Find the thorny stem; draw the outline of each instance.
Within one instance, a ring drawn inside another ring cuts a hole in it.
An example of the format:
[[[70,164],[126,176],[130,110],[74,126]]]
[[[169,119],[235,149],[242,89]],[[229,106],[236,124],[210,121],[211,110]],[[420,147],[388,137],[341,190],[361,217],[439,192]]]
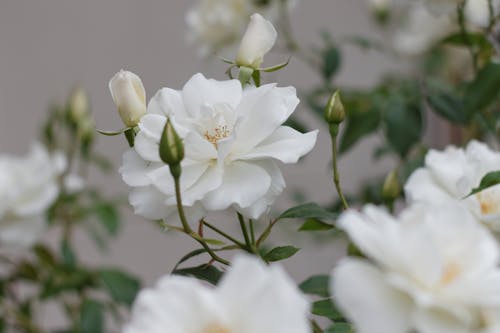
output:
[[[201,237],[192,230],[187,221],[184,211],[182,203],[182,199],[180,189],[180,177],[174,177],[175,189],[177,208],[179,215],[183,228],[184,233],[188,235],[199,243],[207,252],[211,257],[214,260],[225,265],[231,265],[228,261],[222,258],[215,254],[215,253]]]
[[[235,238],[223,231],[211,224],[204,220],[201,220],[201,223],[222,236],[231,241],[235,244],[241,248],[245,248],[245,244],[244,244]]]
[[[337,147],[338,129],[338,125],[332,124],[330,127],[330,134],[332,143],[333,177],[333,181],[340,199],[342,203],[343,209],[348,209],[349,206],[341,188],[338,167],[338,156]]]

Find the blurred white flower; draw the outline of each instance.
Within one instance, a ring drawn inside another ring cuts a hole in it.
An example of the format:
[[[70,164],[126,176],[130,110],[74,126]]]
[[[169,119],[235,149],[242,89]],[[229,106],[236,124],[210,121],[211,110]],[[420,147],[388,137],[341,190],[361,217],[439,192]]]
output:
[[[417,331],[421,333],[464,333],[493,332],[493,327],[498,325],[490,311],[500,306],[500,285],[499,252],[496,241],[486,229],[475,221],[468,211],[459,205],[447,205],[435,206],[415,205],[404,211],[397,220],[380,207],[366,206],[362,213],[349,211],[340,218],[339,224],[348,234],[357,247],[366,255],[368,259],[346,258],[332,272],[331,291],[339,307],[356,325],[358,333],[399,333]]]
[[[465,149],[458,148],[451,146],[442,151],[430,150],[427,154],[425,160],[425,166],[416,170],[410,177],[405,187],[406,198],[411,202],[420,202],[426,204],[439,204],[452,201],[457,202],[468,209],[476,218],[495,231],[500,231],[500,185],[494,186],[469,197],[465,198],[471,191],[479,185],[480,181],[488,172],[500,170],[500,153],[492,151],[485,144],[472,140]]]
[[[472,26],[485,28],[489,25],[490,21],[490,15],[489,0],[467,0],[464,8],[465,12],[465,16],[467,20]],[[492,0],[492,5],[493,13],[492,13],[494,17],[500,14],[500,0]]]
[[[253,13],[258,13],[267,19],[273,21],[278,18],[279,8],[281,1],[237,0],[198,0],[195,6],[190,9],[186,16],[186,20],[188,27],[188,40],[198,48],[201,55],[205,57],[218,52],[237,43],[241,38],[250,18]],[[296,4],[297,0],[288,0],[286,3],[287,10],[291,10]]]
[[[409,7],[406,13],[407,17],[402,21],[402,25],[396,31],[393,40],[393,46],[395,50],[401,53],[411,55],[416,55],[427,52],[431,48],[438,42],[457,29],[457,25],[456,20],[453,15],[448,15],[434,16],[420,3],[416,3]]]
[[[65,168],[65,158],[60,154],[51,154],[40,144],[35,144],[26,157],[15,157],[7,155],[0,156],[0,246],[19,247],[27,247],[32,245],[39,237],[45,227],[45,214],[48,207],[52,204],[59,194],[58,178]]]
[[[263,60],[264,55],[269,52],[276,42],[277,34],[276,30],[270,21],[264,19],[261,15],[256,13],[251,16],[249,25],[242,39],[236,59],[236,63],[241,66],[245,66],[253,68],[259,68]]]
[[[293,163],[312,149],[316,140],[317,130],[304,134],[283,125],[299,103],[294,87],[279,88],[274,84],[242,89],[240,82],[236,80],[218,81],[206,78],[201,74],[195,74],[180,91],[163,87],[150,101],[147,114],[141,119],[134,149],[125,153],[120,171],[125,182],[133,188],[130,195],[130,201],[136,213],[150,219],[178,220],[173,179],[167,166],[161,162],[158,151],[159,141],[168,116],[184,143],[185,157],[182,163],[181,187],[183,202],[187,210],[188,219],[193,222],[199,220],[207,210],[222,210],[232,207],[249,218],[257,218],[265,212],[286,186],[276,162]]]
[[[109,88],[114,102],[118,109],[119,114],[124,124],[129,127],[135,127],[138,123],[140,119],[146,112],[146,93],[142,82],[139,76],[129,71],[121,70],[113,76],[109,82]]]
[[[311,332],[308,320],[308,302],[280,266],[266,266],[255,258],[239,256],[217,287],[211,288],[192,278],[177,276],[164,276],[154,288],[141,291],[133,307],[131,320],[124,328],[123,333],[152,333],[165,332],[188,333],[227,333],[231,332],[254,333],[307,333]]]
[[[442,15],[446,15],[456,11],[457,9],[457,5],[458,5],[464,1],[462,0],[424,0],[424,2],[427,8],[432,14],[437,16]]]

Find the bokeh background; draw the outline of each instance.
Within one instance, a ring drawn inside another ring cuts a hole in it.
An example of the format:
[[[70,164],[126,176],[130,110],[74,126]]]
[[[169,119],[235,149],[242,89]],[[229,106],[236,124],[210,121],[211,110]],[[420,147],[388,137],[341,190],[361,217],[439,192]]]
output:
[[[122,126],[108,91],[108,81],[114,73],[122,68],[130,70],[141,76],[150,98],[163,85],[179,89],[195,72],[203,72],[214,78],[224,79],[224,66],[218,62],[199,59],[195,48],[186,42],[185,13],[195,0],[42,0],[1,0],[0,8],[0,153],[25,153],[37,136],[40,124],[50,103],[64,101],[72,87],[80,85],[90,93],[92,109],[98,128],[113,130]],[[132,210],[126,206],[123,210],[124,225],[121,235],[111,243],[108,254],[101,255],[85,234],[77,234],[77,245],[84,261],[93,264],[105,263],[125,268],[142,278],[146,285],[151,285],[160,276],[170,271],[177,260],[195,245],[182,235],[166,234],[153,224],[133,215]],[[299,42],[306,46],[318,41],[320,30],[328,30],[336,38],[359,35],[367,37],[377,36],[378,32],[364,0],[302,0],[292,14],[293,29]],[[335,195],[329,169],[330,145],[326,127],[302,105],[296,112],[313,128],[321,128],[319,143],[311,154],[300,164],[284,168],[289,191],[278,201],[278,207],[285,208],[295,190],[299,188],[318,203],[329,203]],[[364,51],[354,46],[343,48],[343,65],[337,82],[345,86],[368,87],[376,83],[385,72],[407,70],[407,65],[372,51]],[[378,141],[377,137],[370,137],[342,158],[340,167],[343,186],[349,191],[357,188],[362,181],[389,170],[393,162],[389,160],[372,161],[372,150]],[[287,262],[287,268],[295,279],[300,280],[313,273],[325,273],[342,253],[341,247],[331,242],[317,242],[308,246]],[[93,171],[92,182],[101,186],[109,194],[126,193],[127,189],[117,172],[126,144],[122,137],[99,137],[98,150],[111,158],[116,170],[107,176]],[[288,68],[277,76],[270,77],[284,85],[293,85],[300,89],[316,82],[319,78],[298,60],[293,58]],[[269,57],[269,63],[283,59],[283,55]],[[278,244],[280,232],[272,240]],[[308,243],[307,235],[299,243]]]

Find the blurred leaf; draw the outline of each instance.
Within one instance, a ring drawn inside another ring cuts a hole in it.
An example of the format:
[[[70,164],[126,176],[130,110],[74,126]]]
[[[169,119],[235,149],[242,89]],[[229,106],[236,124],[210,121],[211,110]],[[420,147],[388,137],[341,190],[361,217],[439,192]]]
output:
[[[71,248],[67,240],[63,240],[61,243],[61,254],[63,259],[63,263],[68,266],[70,267],[74,267],[76,263],[76,256],[74,252]]]
[[[140,288],[140,284],[138,280],[130,275],[121,271],[117,270],[101,270],[99,273],[100,278],[105,288],[112,298],[117,302],[126,304],[130,306],[133,302]]]
[[[89,154],[86,156],[88,160],[92,162],[103,171],[108,171],[112,170],[113,166],[111,162],[104,156],[99,154],[93,153],[94,154]]]
[[[55,266],[56,262],[55,257],[49,248],[42,245],[36,245],[33,249],[40,263],[41,263],[46,266],[51,267]]]
[[[483,33],[468,33],[464,39],[464,34],[460,32],[447,37],[441,42],[453,45],[460,46],[470,47],[472,45],[479,49],[482,49],[487,47],[491,47],[491,45],[487,39],[486,35]]]
[[[465,112],[469,117],[487,107],[498,98],[500,90],[500,64],[494,63],[491,62],[484,66],[477,75],[475,79],[466,87],[464,103],[465,103]]]
[[[115,207],[111,203],[102,202],[93,207],[94,212],[96,216],[107,231],[111,235],[116,235],[120,225],[120,220],[119,215]]]
[[[295,117],[291,116],[293,117],[288,118],[288,120],[283,124],[286,126],[292,127],[294,129],[302,133],[304,133],[308,131],[308,127]]]
[[[322,73],[325,80],[330,81],[334,75],[338,70],[340,66],[341,60],[340,52],[338,48],[333,45],[329,45],[322,53],[322,58],[323,62],[322,67]]]
[[[453,123],[464,125],[468,124],[468,118],[465,112],[462,99],[450,89],[446,89],[442,84],[440,85],[436,82],[428,82],[428,94],[427,99],[433,111]]]
[[[303,225],[299,228],[299,231],[325,231],[330,230],[335,228],[334,226],[321,221],[317,219],[307,219]]]
[[[94,300],[85,300],[82,305],[80,311],[80,333],[104,333],[104,308],[102,304]]]
[[[467,195],[467,197],[473,195],[493,186],[500,184],[500,171],[494,171],[486,174],[481,180],[479,186],[473,189],[472,189],[471,193]]]
[[[351,324],[343,322],[339,322],[334,324],[325,330],[324,333],[353,333],[355,332],[353,327]]]
[[[359,140],[368,135],[373,133],[378,130],[381,118],[380,113],[375,110],[372,110],[367,112],[357,112],[349,113],[347,117],[347,124],[341,138],[340,143],[340,147],[339,149],[341,153],[344,153],[354,146]]]
[[[328,318],[333,321],[340,321],[344,319],[342,314],[337,310],[331,299],[323,299],[325,300],[320,300],[313,303],[311,313],[312,311],[312,314]]]
[[[328,211],[322,208],[315,203],[306,203],[291,208],[282,213],[277,219],[294,218],[301,218],[308,219],[312,218],[329,221],[337,219],[337,214]]]
[[[288,258],[292,256],[297,253],[300,249],[292,246],[281,246],[272,249],[263,256],[263,259],[267,261],[268,262],[274,262],[283,260]]]
[[[384,116],[386,137],[392,147],[401,157],[405,157],[414,144],[420,141],[423,129],[423,122],[420,105],[400,95],[394,94],[389,98]]]
[[[172,272],[172,274],[180,275],[185,276],[191,276],[201,280],[204,280],[216,286],[223,274],[222,272],[212,265],[203,264],[199,266],[189,268],[177,269]]]
[[[323,297],[330,297],[329,288],[329,275],[315,275],[317,276],[312,276],[300,284],[299,287],[304,293],[309,294],[315,295]]]

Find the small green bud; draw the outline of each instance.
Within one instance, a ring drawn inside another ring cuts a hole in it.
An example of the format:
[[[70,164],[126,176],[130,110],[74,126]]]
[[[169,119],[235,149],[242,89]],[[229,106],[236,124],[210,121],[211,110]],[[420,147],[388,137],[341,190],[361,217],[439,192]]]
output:
[[[169,118],[168,119],[163,131],[160,141],[159,148],[159,153],[161,160],[170,166],[176,166],[180,164],[184,157],[184,148],[182,140],[178,135],[173,126]]]
[[[331,124],[340,124],[345,118],[345,110],[338,90],[333,93],[329,99],[325,109],[324,116],[327,122]]]
[[[399,195],[401,191],[401,185],[398,178],[396,170],[392,170],[387,176],[384,182],[382,190],[382,196],[384,200],[390,201],[394,201]]]

